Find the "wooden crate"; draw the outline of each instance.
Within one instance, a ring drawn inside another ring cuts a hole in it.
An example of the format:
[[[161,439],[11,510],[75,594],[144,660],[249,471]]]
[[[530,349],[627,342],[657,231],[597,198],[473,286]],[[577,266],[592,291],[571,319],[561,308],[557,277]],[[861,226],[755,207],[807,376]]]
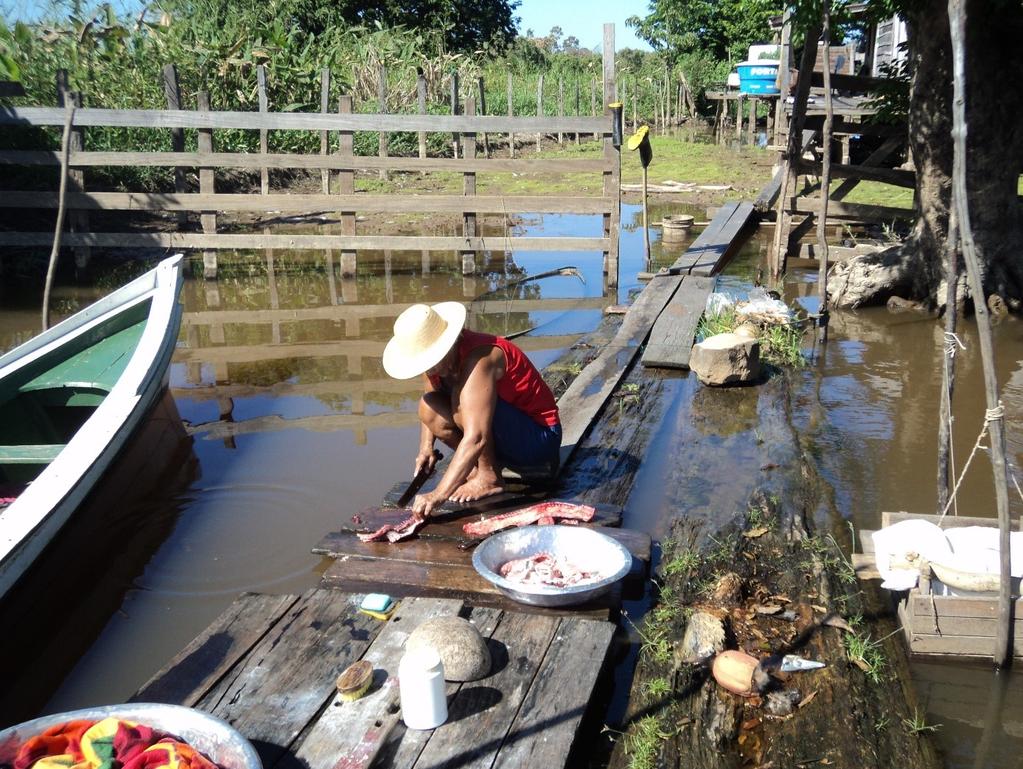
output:
[[[926,656],[951,656],[969,658],[990,658],[994,652],[998,617],[998,597],[996,593],[988,597],[941,596],[933,594],[930,576],[921,575],[917,587],[910,590],[898,604],[897,610],[911,654]],[[939,522],[939,516],[887,512],[882,514],[882,525],[887,526],[909,519],[929,520],[945,528],[972,526],[993,526],[994,519],[959,516],[947,516]],[[1023,598],[1014,601],[1012,634],[1014,658],[1023,659]],[[1018,528],[1018,521],[1013,524],[1014,531]]]

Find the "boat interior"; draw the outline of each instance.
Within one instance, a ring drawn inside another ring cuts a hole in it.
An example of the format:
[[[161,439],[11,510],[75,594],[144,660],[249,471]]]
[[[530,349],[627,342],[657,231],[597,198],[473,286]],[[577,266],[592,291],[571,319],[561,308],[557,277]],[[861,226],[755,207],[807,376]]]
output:
[[[144,331],[151,301],[147,299],[128,308],[119,308],[107,316],[52,345],[43,355],[20,366],[15,362],[14,369],[0,380],[0,498],[13,499],[49,465],[106,398],[126,367]]]

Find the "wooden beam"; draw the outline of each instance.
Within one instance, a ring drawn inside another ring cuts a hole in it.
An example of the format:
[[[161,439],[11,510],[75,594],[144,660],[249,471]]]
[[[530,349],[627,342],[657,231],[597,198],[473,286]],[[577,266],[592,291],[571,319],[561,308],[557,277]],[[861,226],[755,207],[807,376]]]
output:
[[[842,178],[873,181],[911,189],[915,187],[916,173],[911,171],[863,165],[831,164],[831,176]],[[798,164],[798,172],[821,177],[822,171],[822,163],[801,160]]]
[[[865,221],[880,221],[896,219],[904,220],[915,218],[915,212],[911,209],[875,205],[832,202],[828,213],[829,218]],[[815,214],[819,209],[819,200],[815,198],[800,197],[789,199],[787,210],[792,213]]]
[[[417,131],[461,133],[466,132],[487,132],[552,133],[560,130],[589,132],[610,136],[610,127],[605,119],[581,116],[551,117],[524,116],[511,118],[503,116],[488,116],[392,114],[387,115],[369,114],[270,113],[221,111],[124,110],[93,108],[76,109],[75,125],[84,127],[99,126],[119,127],[217,129],[223,128],[283,130]],[[6,107],[0,114],[0,125],[19,126],[63,126],[63,109],[40,107]]]
[[[69,167],[105,166],[114,167],[160,166],[246,168],[299,169],[320,169],[359,171],[371,171],[383,168],[401,171],[435,171],[531,174],[536,173],[602,173],[608,168],[607,162],[601,159],[528,159],[482,158],[472,159],[347,156],[339,155],[318,156],[311,154],[272,154],[261,156],[249,153],[143,152],[78,152],[69,154]],[[59,153],[55,151],[1,150],[0,165],[60,166]]]
[[[461,237],[414,236],[338,235],[304,235],[165,233],[92,233],[66,233],[62,239],[63,245],[74,246],[203,249],[248,249],[269,248],[285,250],[370,249],[460,251],[470,248],[485,251],[577,251],[604,252],[611,246],[607,238],[481,236],[468,243]],[[0,246],[47,246],[52,244],[52,232],[0,232]]]
[[[542,213],[606,214],[614,211],[613,201],[600,197],[511,196],[477,196],[469,198],[455,195],[424,195],[418,196],[347,194],[336,195],[308,194],[204,194],[91,192],[67,194],[67,209],[94,210],[217,211],[298,212],[366,211],[398,213],[470,212],[479,214]],[[0,192],[0,208],[56,208],[58,195],[52,192]]]

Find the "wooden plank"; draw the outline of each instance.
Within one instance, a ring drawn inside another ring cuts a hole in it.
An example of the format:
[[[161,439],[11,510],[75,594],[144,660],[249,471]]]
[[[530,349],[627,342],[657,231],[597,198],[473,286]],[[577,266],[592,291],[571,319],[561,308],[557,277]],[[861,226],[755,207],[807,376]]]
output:
[[[66,203],[68,209],[101,210],[198,210],[300,212],[317,211],[432,212],[499,214],[522,212],[599,214],[611,211],[614,204],[606,198],[577,196],[477,196],[469,199],[459,195],[378,195],[356,194],[325,195],[319,194],[248,194],[108,192],[68,193]],[[56,192],[1,192],[0,208],[55,208],[58,204]],[[212,169],[199,172],[213,174]]]
[[[465,505],[448,502],[443,503],[427,525],[422,528],[417,536],[422,539],[432,539],[439,538],[461,542],[468,538],[463,531],[464,524],[484,520],[496,514],[517,509],[533,503],[535,499],[521,495],[506,493]],[[349,533],[374,531],[384,525],[397,523],[408,517],[408,509],[391,506],[379,506],[361,510],[353,516],[343,515],[339,524],[340,529]],[[598,503],[591,526],[616,527],[621,526],[622,510],[617,506]],[[503,503],[494,501],[500,497],[504,498]],[[397,498],[389,493],[387,500]],[[352,521],[358,515],[359,524]]]
[[[470,205],[464,205],[463,210],[463,235],[467,241],[478,234],[476,213],[472,212]],[[467,133],[460,136],[463,158],[471,160],[476,158],[476,135],[472,133]],[[476,197],[476,176],[474,172],[463,173],[463,195],[466,200]],[[476,273],[475,252],[471,251],[462,251],[462,275],[472,275]],[[474,98],[468,98],[465,104],[465,113],[470,116],[476,116],[476,103]]]
[[[954,596],[925,596],[911,590],[909,597],[909,609],[914,617],[920,618],[919,629],[923,630],[930,626],[936,611],[940,623],[942,618],[954,618],[998,619],[997,594],[989,598]],[[1023,619],[1023,599],[1017,599],[1013,605],[1014,616],[1019,619]]]
[[[718,243],[709,244],[700,251],[691,246],[686,253],[693,252],[694,260],[690,269],[690,274],[696,276],[711,276],[722,270],[729,260],[740,250],[756,221],[757,217],[753,204],[746,201],[739,204],[718,233]]]
[[[383,168],[400,171],[434,171],[529,174],[552,173],[602,173],[608,165],[603,159],[572,158],[520,159],[499,158],[483,159],[424,158],[326,155],[322,157],[310,154],[280,153],[261,156],[250,153],[150,152],[135,151],[115,152],[83,151],[69,154],[69,167],[107,166],[111,167],[136,166],[154,167],[167,166],[195,167],[202,166],[225,168],[317,169],[369,171]],[[57,151],[1,150],[0,165],[60,166],[60,157]]]
[[[494,634],[491,648],[495,650],[494,672],[476,685],[462,687],[450,704],[448,721],[434,733],[416,762],[416,766],[429,767],[456,766],[460,769],[489,769],[508,731],[561,624],[557,618],[506,612]],[[532,739],[543,742],[538,733]]]
[[[390,621],[386,622],[362,659],[374,666],[374,681],[369,692],[362,698],[353,702],[343,702],[336,696],[303,738],[294,756],[301,765],[315,769],[324,769],[334,766],[342,755],[358,760],[361,745],[372,740],[366,740],[378,723],[397,717],[390,712],[398,700],[397,685],[397,667],[404,650],[403,646],[409,634],[422,623],[434,617],[457,615],[463,604],[460,600],[427,599],[408,599],[401,601]]]
[[[831,172],[834,177],[873,181],[911,189],[915,187],[916,177],[916,172],[866,165],[831,164]],[[797,166],[798,172],[821,176],[822,163],[800,160]]]
[[[395,730],[400,736],[397,746],[392,749],[389,746],[380,759],[380,765],[392,769],[410,769],[417,764],[418,758],[425,746],[438,731],[414,730],[405,729],[404,724],[399,722]],[[491,609],[474,606],[467,618],[476,625],[485,639],[489,640],[497,628],[503,613]],[[449,703],[463,687],[474,685],[449,682],[444,689]]]
[[[265,65],[261,64],[256,66],[257,80],[257,91],[259,112],[264,115],[268,113],[268,99],[266,87],[266,74]],[[262,195],[269,195],[269,171],[265,165],[260,167],[260,190]],[[268,130],[262,127],[259,132],[259,154],[265,157],[268,153]],[[208,148],[211,153],[213,148]]]
[[[686,276],[682,284],[655,322],[641,359],[642,366],[687,369],[698,323],[703,314],[709,294],[713,292],[717,278]]]
[[[201,633],[163,667],[136,692],[131,700],[142,702],[156,702],[192,706],[254,647],[298,601],[299,597],[292,595],[272,596],[268,595],[246,594],[235,601]]]
[[[874,221],[882,221],[896,219],[911,219],[915,217],[915,212],[911,209],[886,206],[863,204],[842,203],[831,201],[829,205],[828,214],[829,218]],[[799,198],[788,198],[788,210],[793,213],[810,214],[819,210],[819,200],[815,198]]]
[[[969,657],[990,658],[994,652],[996,642],[994,636],[941,636],[925,634],[913,633],[909,642],[911,651],[915,654],[928,654],[962,656]],[[1023,658],[1023,638],[1016,636],[1013,643],[1013,656],[1017,658]]]
[[[609,241],[605,238],[561,237],[520,237],[486,236],[476,238],[467,244],[461,237],[346,235],[298,235],[167,233],[66,233],[62,238],[62,243],[69,246],[84,245],[108,248],[121,247],[198,249],[245,249],[268,248],[285,250],[368,249],[459,251],[468,247],[478,250],[501,251],[579,251],[598,252],[608,249]],[[52,244],[52,233],[38,232],[0,232],[0,246],[44,246]]]
[[[461,548],[456,540],[450,538],[420,537],[395,543],[381,542],[364,542],[352,531],[331,532],[312,548],[312,553],[334,558],[353,556],[375,560],[404,560],[427,564],[471,565],[473,551]],[[651,544],[649,535],[634,530],[600,526],[589,526],[594,530],[620,542],[629,550],[635,560],[649,563]]]
[[[204,347],[191,349],[181,347],[174,353],[179,362],[194,362],[219,363],[274,360],[294,358],[344,356],[355,356],[380,358],[387,341],[351,338],[333,341],[307,343]],[[578,335],[567,334],[560,336],[532,336],[517,338],[516,343],[523,351],[554,350],[568,347],[578,339]]]
[[[417,131],[459,133],[476,132],[556,133],[559,129],[568,132],[579,131],[610,136],[610,127],[604,118],[580,117],[541,117],[469,116],[398,114],[383,115],[364,113],[354,113],[350,115],[309,113],[266,113],[198,110],[129,110],[84,108],[76,111],[75,124],[82,127],[99,126],[153,128],[305,130],[413,132]],[[9,107],[0,112],[0,125],[21,126],[63,126],[64,109],[40,107]]]
[[[163,67],[162,72],[164,91],[168,109],[177,110],[181,108],[181,100],[176,65],[168,64]],[[181,128],[171,129],[171,142],[172,154],[182,153],[185,147],[184,132]],[[186,191],[185,172],[185,166],[176,165],[174,169],[174,189],[176,193],[182,193]],[[182,212],[177,218],[179,227],[187,223],[187,216]]]
[[[438,597],[466,600],[475,605],[547,615],[579,614],[604,619],[610,616],[612,608],[621,604],[621,584],[616,584],[612,590],[592,601],[572,607],[546,608],[517,603],[506,597],[472,568],[447,564],[423,564],[407,561],[384,561],[347,557],[334,561],[322,575],[320,586],[352,592],[382,592],[394,596]]]
[[[997,616],[988,618],[972,617],[964,617],[944,615],[939,612],[937,622],[934,621],[933,613],[928,610],[927,614],[914,618],[914,625],[917,634],[926,634],[949,638],[964,636],[981,636],[989,638],[994,641],[999,623]],[[1013,621],[1013,635],[1020,637],[1023,633],[1023,619],[1018,618]]]
[[[947,515],[943,518],[938,515],[909,513],[905,512],[892,512],[884,511],[882,515],[882,525],[886,527],[905,520],[920,520],[929,521],[943,528],[951,528],[973,526],[997,527],[997,519],[985,517]],[[1014,530],[1020,530],[1020,518],[1011,519],[1011,525]]]
[[[566,466],[576,448],[633,362],[641,344],[645,341],[656,319],[680,285],[681,277],[669,276],[652,282],[645,287],[626,314],[615,336],[581,372],[558,401],[562,422],[563,435],[561,453],[561,468]]]
[[[516,769],[520,767],[560,767],[567,763],[580,731],[579,726],[591,703],[600,706],[593,696],[610,651],[614,628],[611,623],[598,623],[575,618],[568,618],[563,620],[516,718],[502,745],[492,769]]]
[[[317,320],[348,321],[375,318],[394,318],[410,306],[410,302],[389,304],[368,304],[330,305],[317,307],[247,310],[239,309],[209,310],[183,313],[181,322],[183,327],[216,324],[256,324],[298,322]],[[612,299],[598,295],[598,297],[491,300],[465,300],[463,304],[471,305],[474,314],[481,315],[546,311],[566,311],[584,309],[594,309],[603,310]]]
[[[215,198],[215,170],[207,167],[199,167],[199,197],[209,199]],[[202,207],[200,219],[203,232],[206,236],[217,233],[217,222],[214,204],[210,201]],[[197,141],[199,152],[210,153],[214,152],[213,133],[211,129],[200,129],[198,133]],[[200,111],[209,109],[209,100],[208,93],[200,90],[197,95],[198,107]],[[200,207],[196,206],[193,210]]]
[[[256,747],[264,766],[273,766],[332,697],[336,676],[363,655],[380,629],[380,623],[356,610],[356,599],[332,591],[314,590],[304,595],[256,646],[235,669],[198,702],[198,707],[226,720],[245,735]]]
[[[668,273],[674,275],[688,274],[694,260],[693,256],[688,253],[693,249],[701,249],[718,240],[719,234],[737,208],[739,204],[735,202],[730,202],[724,204],[716,210],[710,222],[698,236],[690,246],[668,269]]]
[[[321,175],[321,193],[327,195],[330,191],[330,172],[328,167],[324,162],[329,156],[329,131],[321,131],[320,135]],[[330,76],[330,69],[325,67],[321,69],[321,89],[320,112],[324,114],[328,114],[329,104]]]
[[[770,183],[763,188],[754,202],[754,206],[758,212],[765,213],[772,210],[780,194],[782,183],[782,178],[785,171],[784,165],[774,175]],[[802,142],[800,148],[800,155],[808,150],[813,143],[816,134],[815,130],[802,130]]]

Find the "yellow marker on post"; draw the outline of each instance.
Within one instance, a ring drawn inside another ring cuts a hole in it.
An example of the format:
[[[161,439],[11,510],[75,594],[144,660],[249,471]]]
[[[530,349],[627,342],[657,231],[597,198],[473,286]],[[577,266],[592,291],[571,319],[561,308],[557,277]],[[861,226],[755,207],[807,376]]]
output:
[[[650,268],[651,251],[649,237],[647,202],[647,168],[653,157],[649,136],[649,126],[643,125],[630,137],[627,143],[627,148],[631,151],[639,150],[642,169],[642,206],[644,241],[644,251],[646,267]]]

